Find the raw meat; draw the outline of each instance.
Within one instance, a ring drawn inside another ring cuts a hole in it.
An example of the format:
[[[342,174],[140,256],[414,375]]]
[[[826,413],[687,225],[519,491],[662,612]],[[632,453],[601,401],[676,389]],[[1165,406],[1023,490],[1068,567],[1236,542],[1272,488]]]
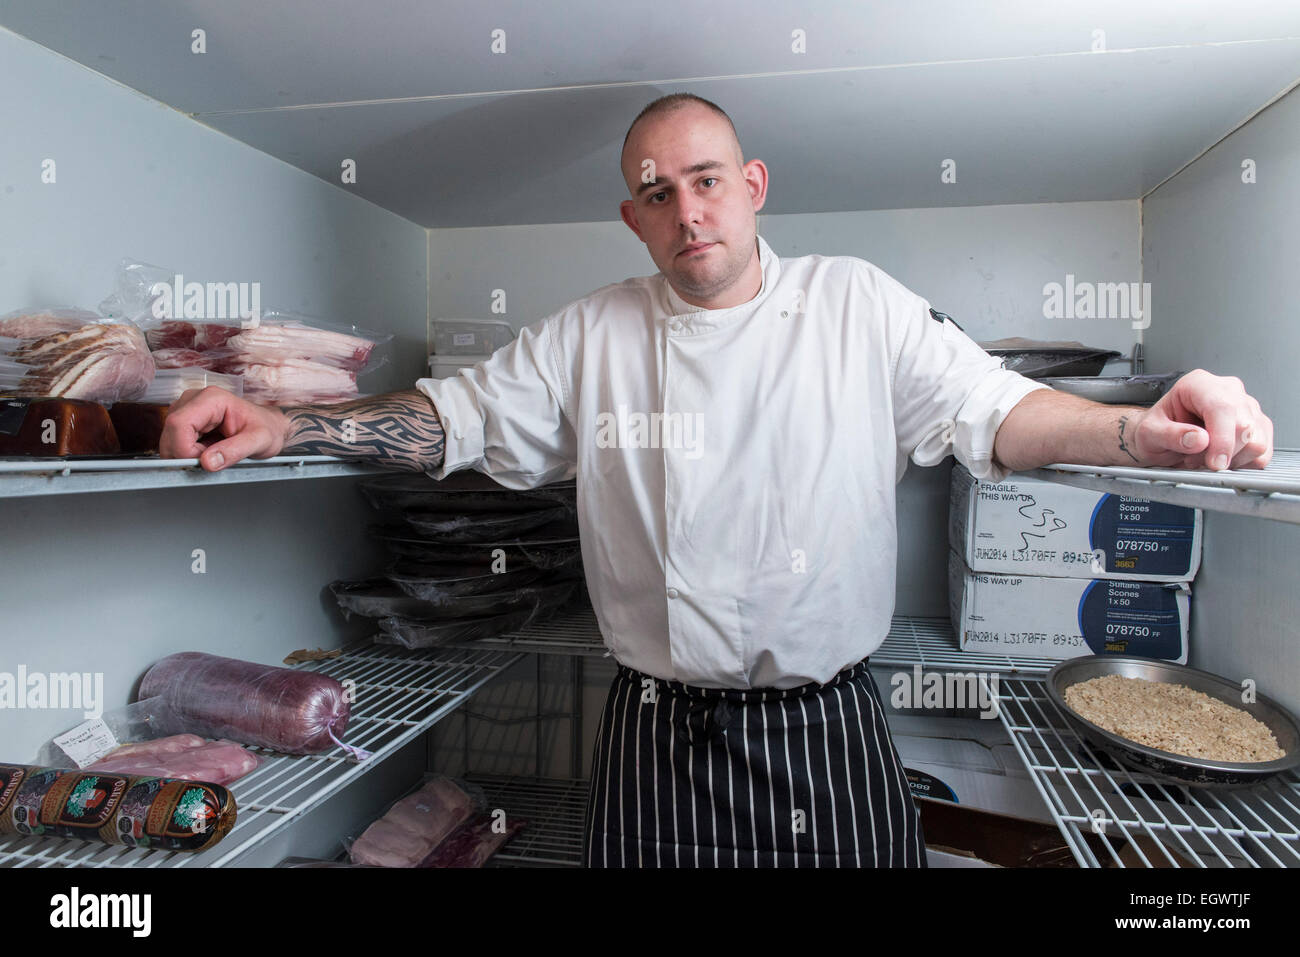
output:
[[[94,314],[85,313],[85,318],[79,318],[68,315],[58,315],[47,313],[13,315],[0,320],[0,337],[9,337],[21,339],[39,338],[61,332],[73,331],[83,325],[87,319],[94,319]]]
[[[158,326],[148,330],[145,335],[150,348],[156,351],[179,348],[202,352],[223,346],[229,338],[242,330],[240,326],[215,323],[193,322],[178,320],[165,320]]]
[[[287,359],[279,364],[267,365],[238,358],[220,363],[217,367],[218,371],[243,375],[244,397],[252,402],[282,404],[345,401],[358,396],[355,373],[304,359]]]
[[[526,822],[519,820],[509,820],[502,832],[493,831],[494,817],[484,814],[464,823],[446,837],[422,863],[420,867],[445,868],[481,868],[490,857],[523,828]]]
[[[474,801],[449,778],[439,776],[432,779],[417,792],[397,802],[384,816],[372,823],[352,845],[350,855],[353,863],[387,867],[417,867],[442,840],[474,812]]]
[[[120,443],[109,413],[101,404],[73,399],[14,399],[13,404],[28,402],[17,430],[12,433],[0,432],[0,455],[66,456],[71,455],[103,455],[121,452]],[[53,443],[44,442],[52,431]],[[47,421],[53,422],[52,430],[45,425]],[[0,409],[6,404],[0,399]]]
[[[16,395],[75,398],[107,402],[134,398],[143,394],[152,380],[155,368],[144,337],[136,327],[122,323],[99,323],[89,322],[74,329],[20,340],[7,347],[7,365],[16,364],[23,372],[22,378],[11,389]]]
[[[232,740],[292,754],[315,754],[331,749],[344,732],[351,710],[343,684],[328,676],[304,670],[268,666],[196,652],[183,652],[163,658],[144,675],[139,692],[140,700],[162,695],[164,705],[175,714],[181,727],[167,729]]]
[[[231,741],[208,742],[195,735],[183,734],[166,738],[124,745],[92,764],[87,769],[123,774],[203,781],[224,785],[234,781],[255,769],[261,763],[257,756]]]
[[[309,359],[317,363],[355,372],[361,370],[369,359],[374,343],[366,339],[295,323],[264,323],[254,328],[244,330],[230,338],[226,345],[241,353],[244,360],[250,363],[277,364],[294,359]]]
[[[184,733],[150,740],[122,744],[103,759],[133,756],[148,756],[175,753],[200,747],[207,743],[202,737],[193,734]]]
[[[189,348],[174,347],[155,350],[152,354],[156,368],[163,369],[198,367],[209,369],[215,369],[222,357],[220,353],[214,350],[202,352]]]

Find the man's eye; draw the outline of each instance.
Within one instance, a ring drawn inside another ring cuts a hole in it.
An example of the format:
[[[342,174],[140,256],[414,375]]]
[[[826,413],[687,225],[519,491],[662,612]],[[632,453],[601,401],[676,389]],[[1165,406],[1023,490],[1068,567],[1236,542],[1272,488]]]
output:
[[[666,195],[666,193],[661,191],[657,193],[652,194],[649,198],[650,202],[653,203],[658,199],[656,198],[662,197]]]
[[[709,182],[716,183],[718,178],[713,177],[708,177],[701,181],[703,183],[711,183]]]

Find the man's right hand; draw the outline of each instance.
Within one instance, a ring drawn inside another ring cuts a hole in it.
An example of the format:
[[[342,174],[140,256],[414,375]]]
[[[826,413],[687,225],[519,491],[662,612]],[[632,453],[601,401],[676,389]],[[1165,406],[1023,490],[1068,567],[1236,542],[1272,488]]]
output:
[[[290,419],[275,407],[256,405],[215,386],[185,391],[172,405],[166,419],[160,440],[159,453],[162,458],[198,458],[204,470],[216,471],[234,464],[245,458],[264,459],[278,454],[286,444],[290,429]],[[223,437],[216,441],[217,436],[207,434],[214,432]]]

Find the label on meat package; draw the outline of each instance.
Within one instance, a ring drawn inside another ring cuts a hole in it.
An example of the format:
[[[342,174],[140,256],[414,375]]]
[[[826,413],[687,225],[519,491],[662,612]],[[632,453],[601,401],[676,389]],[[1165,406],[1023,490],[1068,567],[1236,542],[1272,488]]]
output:
[[[127,779],[114,776],[68,773],[55,782],[46,795],[39,812],[41,823],[50,825],[56,833],[64,834],[70,829],[99,830],[110,820],[117,808],[126,789]]]
[[[220,841],[234,826],[238,810],[232,793],[219,785],[182,780],[102,774],[64,769],[0,765],[0,833],[63,838],[175,851],[200,851]]]
[[[5,833],[6,829],[4,823],[7,818],[10,806],[20,786],[26,775],[26,768],[22,766],[6,765],[0,765],[0,833]]]
[[[119,746],[114,734],[102,719],[93,719],[53,739],[55,744],[80,768],[84,768],[98,760]]]
[[[27,411],[32,399],[28,397],[7,397],[0,399],[0,434],[9,435],[17,435],[26,417]]]

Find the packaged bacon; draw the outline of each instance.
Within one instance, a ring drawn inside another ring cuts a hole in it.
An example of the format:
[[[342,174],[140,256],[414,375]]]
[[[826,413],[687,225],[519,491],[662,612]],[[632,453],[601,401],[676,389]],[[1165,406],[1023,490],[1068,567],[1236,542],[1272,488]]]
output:
[[[60,307],[19,310],[0,316],[0,393],[16,396],[77,399],[95,402],[111,402],[133,399],[143,394],[153,379],[155,368],[145,337],[132,323],[114,321],[85,310]]]

